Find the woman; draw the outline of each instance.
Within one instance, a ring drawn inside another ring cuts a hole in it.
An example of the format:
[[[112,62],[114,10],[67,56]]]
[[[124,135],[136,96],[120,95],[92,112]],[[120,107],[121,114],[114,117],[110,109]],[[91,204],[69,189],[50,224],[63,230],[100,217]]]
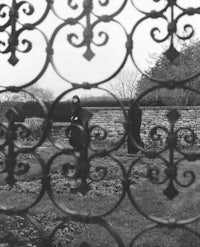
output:
[[[129,130],[128,128],[129,134],[132,136],[130,137],[128,134],[128,153],[133,154],[137,153],[139,150],[133,143],[131,140],[131,137],[132,137],[137,144],[142,147],[144,147],[144,145],[141,139],[140,134],[141,121],[142,117],[142,112],[138,105],[133,98],[130,102],[130,106],[129,109],[128,114]]]
[[[83,110],[81,104],[79,97],[76,95],[72,97],[72,102],[71,106],[72,110],[71,125],[72,123],[71,129],[69,142],[72,147],[77,151],[79,151],[80,150],[82,145],[81,144],[81,130],[77,127],[73,125],[78,125],[83,126],[83,122],[82,115]]]

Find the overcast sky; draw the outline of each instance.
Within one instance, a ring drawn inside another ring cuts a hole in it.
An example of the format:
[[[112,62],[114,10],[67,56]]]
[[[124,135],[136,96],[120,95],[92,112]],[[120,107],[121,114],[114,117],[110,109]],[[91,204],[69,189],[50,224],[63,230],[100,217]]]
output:
[[[67,26],[62,29],[56,37],[54,47],[54,59],[56,66],[63,77],[71,81],[81,83],[85,81],[94,82],[105,79],[110,75],[118,68],[122,61],[126,52],[125,47],[126,37],[122,28],[118,24],[111,22],[112,23],[99,24],[94,31],[94,38],[96,42],[100,41],[97,35],[99,31],[104,31],[108,33],[109,37],[109,41],[105,46],[97,47],[92,45],[92,49],[95,54],[94,58],[89,62],[83,56],[86,47],[78,48],[72,47],[67,41],[67,35],[73,32],[81,36],[82,32],[82,28],[78,25],[74,26]],[[17,53],[19,60],[18,64],[14,67],[8,63],[10,54],[6,54],[0,55],[0,60],[1,76],[0,85],[19,85],[31,80],[37,75],[43,66],[45,59],[45,52],[46,44],[43,37],[39,31],[27,31],[22,33],[21,38],[26,38],[31,41],[33,46],[31,51],[27,53]],[[169,41],[161,44],[155,43],[150,37],[150,32],[153,27],[161,27],[161,32],[157,37],[164,37],[166,34],[166,22],[158,19],[156,20],[143,22],[134,34],[134,56],[138,65],[142,70],[146,70],[150,66],[152,54],[156,57],[168,46]],[[64,90],[70,88],[70,84],[61,79],[55,72],[50,65],[45,74],[38,82],[39,86],[51,88],[57,96]],[[116,19],[120,21],[129,33],[133,25],[144,16],[134,8],[129,1],[126,7],[123,11]],[[55,7],[56,11],[61,18],[72,17],[76,16],[82,9],[82,0],[75,0],[72,2],[80,4],[78,10],[74,11],[68,7],[66,0],[55,0]],[[36,21],[46,7],[46,0],[28,0],[35,8],[34,14],[30,17],[20,12],[20,17],[19,21],[23,23]],[[56,26],[63,22],[51,12],[46,20],[38,28],[44,31],[49,39]],[[109,7],[100,7],[97,0],[94,0],[94,12],[99,15],[110,14],[119,8],[123,0],[110,0]],[[132,0],[142,11],[148,11],[155,9],[160,9],[166,1],[160,0],[157,4],[152,0]],[[197,15],[189,19],[192,23],[196,31],[196,36],[198,37],[200,25],[200,16]],[[197,7],[200,0],[180,0],[181,6],[186,7]],[[180,31],[182,26],[188,22],[188,18],[184,17],[180,22]],[[6,41],[7,37],[7,33],[0,33],[0,39]],[[12,0],[0,0],[1,3],[11,4]],[[128,61],[127,68],[134,69],[132,62]],[[2,17],[0,24],[5,20]]]

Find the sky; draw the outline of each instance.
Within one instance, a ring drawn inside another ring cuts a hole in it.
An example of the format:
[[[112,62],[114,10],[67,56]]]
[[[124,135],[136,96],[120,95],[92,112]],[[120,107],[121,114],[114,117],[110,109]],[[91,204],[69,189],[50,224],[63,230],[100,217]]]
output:
[[[97,35],[99,31],[105,31],[109,36],[109,42],[104,46],[97,47],[92,44],[92,49],[95,55],[91,61],[87,61],[83,56],[86,47],[79,48],[75,48],[67,42],[67,35],[71,33],[77,33],[80,41],[83,30],[80,25],[71,26],[67,26],[60,30],[56,37],[54,44],[54,62],[59,72],[66,80],[61,79],[55,72],[50,64],[44,75],[37,83],[40,87],[50,88],[56,96],[71,87],[69,80],[77,83],[88,82],[94,83],[107,78],[117,69],[123,60],[126,51],[125,47],[126,37],[121,26],[114,22],[99,24],[94,31],[94,39],[97,43],[101,41]],[[46,46],[45,40],[40,31],[35,30],[33,31],[26,31],[21,34],[20,39],[26,38],[32,42],[32,48],[30,52],[26,53],[17,52],[19,62],[14,66],[10,65],[8,61],[10,54],[0,54],[0,65],[1,75],[0,86],[17,85],[21,85],[33,79],[40,71],[44,64],[46,56],[45,50]],[[167,34],[166,26],[166,22],[160,19],[146,21],[140,24],[133,37],[134,43],[134,56],[135,60],[142,71],[147,70],[153,63],[153,58],[156,59],[164,50],[169,45],[169,41],[159,44],[154,42],[150,36],[150,32],[153,27],[159,27],[161,32],[157,33],[157,37],[163,37]],[[123,24],[128,33],[136,22],[145,15],[136,10],[129,0],[128,4],[121,14],[117,16],[116,20]],[[71,3],[77,3],[79,7],[75,12],[68,6],[66,0],[55,0],[55,9],[57,14],[60,18],[75,17],[81,12],[83,0],[75,0]],[[45,9],[46,4],[46,0],[28,0],[34,7],[35,11],[33,15],[27,16],[20,10],[19,21],[22,23],[33,22],[39,18]],[[49,40],[55,28],[63,22],[51,11],[46,20],[37,28],[44,32]],[[110,0],[109,7],[100,7],[98,0],[94,0],[94,11],[96,15],[110,14],[119,8],[124,0]],[[158,10],[166,3],[166,0],[161,0],[157,3],[152,0],[132,0],[138,8],[143,11]],[[200,32],[200,15],[189,18],[185,17],[181,19],[179,24],[180,32],[183,32],[183,25],[187,23],[192,23],[196,32],[194,38],[198,37]],[[182,7],[197,7],[199,4],[199,0],[178,0]],[[96,91],[92,90],[92,92],[84,92],[85,95],[99,95],[104,92],[100,90]],[[125,67],[132,70],[136,70],[130,58]],[[6,32],[0,34],[0,40],[6,41],[8,36]],[[1,3],[11,4],[12,0],[0,0]],[[0,25],[4,24],[5,18],[0,18]],[[108,83],[102,86],[109,89]],[[23,49],[23,45],[19,44],[19,49]],[[81,23],[85,25],[85,20]],[[0,49],[4,48],[0,45]],[[170,14],[166,13],[167,17]]]

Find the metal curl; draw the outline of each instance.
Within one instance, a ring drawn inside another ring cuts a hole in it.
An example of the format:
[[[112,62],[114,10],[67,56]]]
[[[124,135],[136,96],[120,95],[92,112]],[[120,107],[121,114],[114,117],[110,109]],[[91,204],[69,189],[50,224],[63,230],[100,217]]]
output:
[[[25,39],[24,39],[20,42],[24,45],[26,45],[26,48],[23,50],[16,49],[19,51],[24,53],[28,53],[32,48],[32,44],[29,40]]]
[[[92,125],[91,127],[90,125],[88,132],[89,130],[89,133],[90,139],[94,138],[94,140],[105,140],[107,138],[107,134],[108,135],[106,130],[102,127],[98,125]],[[94,134],[91,133],[94,131]]]
[[[49,60],[48,53],[46,54],[46,58],[44,58],[44,64],[42,68],[39,72],[35,77],[35,78],[17,87],[15,86],[13,86],[19,89],[22,89],[32,85],[36,83],[43,75],[47,69],[50,62]],[[48,39],[44,32],[41,30],[35,27],[34,29],[38,31],[42,36],[44,39],[47,45],[48,42]],[[28,28],[24,25],[18,22],[18,23],[22,25],[23,27],[24,28],[20,29],[20,32],[18,29],[18,33],[19,31],[20,33],[25,30],[28,30]],[[9,48],[7,47],[5,51],[4,51],[0,53],[4,53],[4,54],[9,52]],[[9,36],[10,34],[5,30],[5,31],[7,33],[8,33]],[[5,92],[8,90],[3,91]],[[1,85],[0,87],[2,87]]]
[[[104,41],[98,44],[97,45],[93,40],[93,30],[97,23],[98,23],[105,20],[105,19],[101,19],[102,17],[103,16],[98,16],[93,13],[92,11],[93,7],[92,6],[92,2],[86,1],[83,3],[84,7],[83,14],[84,14],[87,20],[87,25],[86,27],[82,27],[84,28],[83,35],[83,41],[78,44],[77,45],[74,41],[73,43],[73,39],[78,39],[78,37],[75,33],[67,35],[67,39],[69,43],[73,46],[78,48],[84,46],[86,46],[86,51],[83,55],[89,62],[95,55],[91,48],[91,43],[95,44],[95,45],[100,46],[106,45],[106,44],[108,41],[109,36],[104,32],[102,31],[98,34],[100,38],[101,37],[104,36]],[[127,0],[125,0],[119,9],[113,14],[108,16],[108,17],[106,20],[109,21],[111,20],[118,14],[123,10],[127,2]],[[92,14],[98,18],[99,19],[92,24],[91,22],[90,15]],[[75,18],[77,19],[73,19],[73,21],[78,22],[79,18]]]
[[[147,15],[152,12],[151,11],[150,9],[150,12],[146,12],[139,8],[138,8],[134,2],[134,0],[131,0],[131,2],[134,8],[139,12],[143,14]],[[166,4],[163,8],[158,11],[159,13],[163,13],[168,9],[169,5],[169,4],[166,0]],[[164,1],[162,0],[152,0],[156,3],[157,3],[161,1]]]
[[[34,26],[30,24],[31,25],[26,24],[28,25],[24,25],[20,23],[22,27],[16,31],[14,40],[11,34],[10,35],[10,39],[13,39],[13,42],[16,42],[16,46],[15,49],[20,52],[26,53],[30,51],[32,48],[32,44],[29,40],[25,39],[24,39],[20,42],[27,47],[24,48],[24,50],[20,50],[18,47],[19,43],[19,36],[26,30],[33,30],[34,28]],[[11,46],[10,48],[10,43],[7,48],[8,50],[5,52],[10,52]]]
[[[68,163],[66,163],[62,165],[62,171],[64,176],[69,179],[73,179],[76,173],[76,168],[74,164]]]
[[[185,25],[184,26],[184,30],[186,33],[189,29],[190,31],[191,32],[187,34],[189,35],[183,36],[176,34],[177,37],[182,40],[186,40],[191,38],[194,34],[194,32],[195,32],[193,27],[191,26],[193,25],[187,24]]]
[[[4,49],[0,49],[0,53],[5,54],[8,52],[8,40],[7,42],[0,40],[0,44],[4,47]],[[7,31],[4,32],[9,36],[7,37],[10,37],[10,33]]]
[[[103,40],[101,43],[98,43],[93,41],[91,42],[97,46],[102,46],[106,45],[109,39],[109,37],[107,33],[102,31],[101,30],[98,34],[99,37],[104,39]]]
[[[41,188],[38,192],[37,196],[29,205],[22,207],[22,205],[20,205],[17,207],[3,206],[0,202],[0,213],[9,214],[20,214],[27,213],[29,209],[33,207],[38,204],[41,199],[42,199],[44,195],[46,190],[45,183],[45,176],[46,178],[45,169],[45,163],[43,159],[38,153],[29,151],[31,152],[28,152],[33,155],[36,159],[37,161],[37,165],[39,165],[41,167],[42,173],[41,172],[42,177],[38,180],[41,181]],[[28,165],[22,164],[20,164],[20,168],[18,171],[20,176],[21,175],[24,175],[19,173],[23,173],[27,171],[28,173]],[[12,173],[10,173],[9,177],[5,178],[5,180],[8,180],[13,178],[11,176],[14,176],[13,177],[18,174],[15,174],[15,170],[13,170]],[[24,154],[24,152],[22,152],[22,150],[15,152],[14,158],[16,159],[19,154]],[[9,171],[7,169],[5,172],[9,173]],[[15,184],[17,182],[16,178],[15,180]],[[14,167],[15,169],[16,165],[16,163]],[[7,163],[7,167],[8,169],[8,165]]]
[[[148,168],[147,173],[147,177],[150,181],[151,182],[154,184],[159,185],[164,184],[168,179],[168,177],[165,173],[165,177],[161,180],[159,180],[160,175],[161,173],[161,169],[159,168],[158,170],[158,167],[151,167],[153,168]]]
[[[25,175],[27,172],[28,174],[28,172],[30,168],[30,164],[26,162],[17,162],[15,167],[14,174],[18,176]]]
[[[188,187],[193,184],[196,178],[196,176],[194,172],[192,171],[186,171],[183,173],[183,177],[186,178],[190,178],[190,180],[186,183],[185,184],[178,180],[177,176],[174,180],[179,186],[187,188]]]
[[[185,27],[185,32],[189,27],[191,31],[186,37],[181,37],[182,36],[177,34],[176,26],[178,21],[182,16],[187,15],[195,14],[199,14],[199,10],[197,9],[185,9],[187,10],[183,10],[183,12],[171,21],[168,26],[168,32],[169,38],[168,36],[169,39],[171,35],[171,42],[170,46],[166,51],[164,54],[172,61],[180,54],[174,46],[173,44],[174,38],[174,36],[180,36],[180,39],[183,38],[184,40],[184,38],[188,40],[193,34],[193,29],[188,23]],[[165,18],[163,19],[167,20],[167,18],[165,15],[164,17],[164,13],[170,6],[168,2],[166,5],[165,11],[158,12],[154,11],[155,12],[146,13],[144,12],[145,16],[139,20],[137,22],[134,26],[130,34],[131,38],[132,37],[139,25],[150,18],[160,18],[158,17]],[[131,58],[134,64],[139,71],[145,76],[149,79],[154,82],[162,83],[167,81],[155,78],[144,71],[137,64],[137,62],[135,58],[134,59],[134,54],[131,53]],[[197,74],[188,77],[183,80],[173,80],[177,83],[181,83],[182,85],[188,82],[189,81],[191,81],[199,76],[200,72],[195,73]],[[152,32],[158,31],[157,27]],[[159,43],[159,38],[154,41]],[[174,1],[173,5],[176,6],[176,4]],[[152,37],[154,40],[154,33]],[[163,40],[165,40],[166,36],[165,38]],[[162,42],[162,38],[161,41]]]
[[[183,136],[183,138],[185,142],[191,145],[194,145],[195,141],[196,141],[197,137],[194,131],[194,130],[189,127],[182,127],[178,128],[175,132],[175,136],[176,134],[177,140],[180,140]]]
[[[77,44],[72,40],[74,39],[78,40],[78,38],[79,38],[77,34],[73,33],[69,34],[67,36],[67,41],[73,46],[78,48],[83,46],[85,42],[84,38],[82,39],[84,40],[79,43]]]
[[[92,167],[93,169],[92,165],[90,165],[90,169],[89,171],[88,178],[93,182],[97,182],[103,180],[106,176],[108,172],[108,168],[106,167],[99,166],[95,167],[94,171],[91,171]]]
[[[161,33],[160,29],[157,27],[156,27],[152,29],[150,33],[152,38],[153,38],[153,40],[159,43],[161,43],[165,41],[169,38],[170,34],[168,33],[165,37],[161,39],[160,37],[160,39],[156,38],[156,33],[155,35],[156,32]]]
[[[149,144],[147,148],[149,150],[154,150],[156,154],[158,154],[162,153],[167,150],[167,138],[169,134],[169,131],[165,126],[159,125],[156,126],[150,129],[148,136],[149,140]],[[146,150],[142,151],[147,155],[147,154]],[[151,157],[151,154],[150,155]]]
[[[110,0],[98,0],[99,4],[103,7],[107,6],[109,4]]]
[[[14,131],[16,136],[16,140],[14,140],[14,144],[16,148],[20,149],[23,148],[27,148],[26,146],[20,145],[19,145],[17,140],[18,138],[18,137],[23,140],[24,139],[26,139],[31,136],[31,130],[26,124],[22,123],[15,123],[13,131]],[[20,133],[19,131],[20,129]]]
[[[64,150],[60,152],[55,154],[51,157],[50,158],[46,166],[46,176],[48,177],[46,186],[47,192],[51,200],[55,205],[58,208],[63,212],[68,215],[69,215],[75,219],[78,219],[79,222],[83,220],[84,220],[85,223],[86,218],[85,218],[87,215],[87,219],[92,219],[99,218],[108,215],[116,209],[125,197],[125,192],[124,190],[122,191],[120,196],[117,200],[116,204],[112,205],[110,209],[108,211],[104,210],[100,213],[96,214],[90,214],[89,218],[88,217],[88,213],[82,213],[82,211],[77,211],[73,209],[68,208],[68,206],[56,199],[55,194],[54,194],[51,182],[51,168],[56,158],[64,154],[70,154],[75,155],[75,153],[71,153],[66,150]],[[116,157],[109,155],[108,155],[112,160],[116,162],[116,166],[117,165],[121,168],[123,180],[124,179],[125,181],[126,173],[125,169],[121,163]],[[83,193],[78,189],[80,188],[81,184],[86,187],[93,182],[97,181],[99,180],[95,180],[92,178],[94,180],[89,183],[83,184],[82,183],[76,188],[79,192]],[[97,154],[93,154],[88,158],[88,159],[89,164],[93,158],[97,157],[101,157]],[[80,180],[76,180],[80,182],[81,178],[77,178]],[[98,168],[100,172],[100,170],[102,168]],[[87,174],[87,178],[89,178],[88,176]]]
[[[150,129],[149,136],[149,138],[153,141],[157,140],[157,138],[155,136],[159,130],[163,131],[167,136],[169,134],[169,130],[165,127],[161,125],[158,125]]]
[[[8,119],[9,123],[8,126],[3,125],[5,124],[0,123],[0,127],[2,126],[6,129],[7,133],[6,134],[10,132],[10,134],[8,134],[12,136],[12,138],[11,140],[9,135],[8,137],[7,135],[6,140],[1,146],[0,144],[0,148],[11,144],[11,143],[19,150],[24,150],[34,151],[35,149],[43,144],[47,137],[48,130],[45,128],[46,124],[47,124],[45,120],[43,121],[41,135],[37,141],[36,143],[31,146],[28,147],[19,145],[18,144],[16,140],[17,135],[17,131],[20,127],[21,128],[25,131],[25,136],[30,136],[31,132],[30,130],[25,124],[13,121]],[[45,118],[47,114],[47,110],[46,106],[43,101],[31,93],[27,91],[22,89],[20,90],[20,88],[16,87],[15,90],[19,90],[18,92],[22,92],[27,94],[31,96],[31,98],[36,100],[36,102],[40,105],[43,115],[44,119]],[[8,89],[2,92],[12,92],[12,88],[8,87]],[[14,114],[18,114],[18,112],[16,110]],[[9,110],[13,111],[13,108]]]
[[[49,62],[51,62],[56,73],[56,69],[53,63],[53,44],[56,36],[60,29],[66,25],[76,25],[80,19],[88,21],[87,27],[83,27],[84,31],[83,40],[78,44],[75,42],[80,38],[76,33],[69,34],[69,43],[76,47],[86,46],[91,53],[91,43],[101,47],[108,42],[109,37],[106,32],[101,31],[97,34],[103,41],[98,44],[93,39],[93,30],[98,23],[104,23],[112,21],[118,22],[112,18],[122,11],[128,1],[124,0],[122,5],[114,14],[107,16],[99,16],[94,24],[90,23],[92,12],[86,5],[88,4],[89,8],[90,1],[84,1],[85,10],[76,18],[69,18],[66,20],[54,30],[50,41],[45,37],[47,47],[46,49],[47,53],[46,62],[40,73],[31,81],[20,87],[12,87],[13,92],[19,92],[21,87],[21,89],[33,84],[39,80],[47,69]],[[10,157],[6,156],[5,159],[12,157],[14,162],[20,153],[25,154],[30,153],[42,144],[46,140],[47,132],[52,130],[52,115],[58,102],[68,93],[76,89],[99,89],[98,85],[115,77],[121,70],[130,56],[133,57],[131,53],[133,46],[133,35],[138,25],[147,20],[159,18],[167,19],[164,12],[169,8],[178,7],[177,2],[169,0],[160,11],[152,11],[148,13],[140,11],[145,14],[144,18],[140,19],[129,34],[125,31],[127,39],[126,46],[126,53],[122,62],[117,70],[107,78],[99,82],[94,82],[84,83],[80,85],[76,82],[70,82],[73,88],[61,94],[57,98],[52,104],[49,112],[44,111],[45,123],[41,141],[31,149],[25,147],[23,148],[15,146],[14,153]],[[67,209],[66,207],[58,206],[64,213],[72,216],[72,218],[80,222],[93,223],[105,226],[108,231],[113,233],[112,228],[103,223],[102,216],[109,215],[120,203],[124,198],[125,194],[128,193],[129,198],[137,210],[139,208],[134,200],[133,195],[130,196],[130,187],[129,180],[130,170],[126,172],[124,162],[115,161],[121,168],[123,175],[122,185],[123,189],[122,196],[115,206],[107,212],[100,215],[83,214]],[[172,157],[179,147],[171,146],[169,162],[165,160],[166,172],[166,176],[162,181],[158,180],[162,170],[156,170],[156,168],[150,168],[148,174],[150,181],[156,184],[162,184],[169,178],[171,183],[168,187],[168,192],[175,190],[172,186],[174,182],[183,187],[188,187],[194,182],[196,177],[194,172],[190,171],[185,171],[182,176],[190,181],[183,183],[177,180],[177,170]],[[189,39],[194,35],[194,28],[189,24],[184,25],[184,31],[190,33],[183,37],[177,34],[176,30],[176,26],[180,17],[185,14],[190,15],[197,13],[197,9],[188,9],[176,19],[172,15],[172,20],[168,27],[168,35],[162,39],[157,37],[157,33],[161,33],[161,29],[154,27],[151,31],[151,35],[154,41],[159,43],[163,42],[171,36],[171,44],[173,44],[174,35],[183,40]],[[186,221],[178,221],[175,219],[167,220],[150,216],[138,210],[144,216],[154,222],[159,223],[152,228],[161,228],[165,226],[171,229],[178,227],[187,228],[183,225],[192,222],[197,221],[197,217]],[[49,183],[49,170],[52,164],[51,162],[57,157],[53,155],[47,165],[43,162],[38,162],[42,167],[42,191],[38,199],[34,204],[38,203],[41,198],[47,190],[51,200],[57,205],[52,198],[50,194],[51,186]],[[47,7],[44,14],[40,20],[31,25],[25,24],[22,28],[14,33],[17,38],[22,31],[36,29],[36,26],[44,20],[50,9],[50,5],[53,12],[53,0],[47,0]],[[155,81],[160,84],[138,96],[140,99],[152,91],[157,88],[166,88],[173,89],[177,87],[184,88],[179,85],[176,86],[177,81],[173,80],[167,80],[168,85],[153,78],[150,81]],[[107,174],[108,167],[99,166],[94,169],[94,173],[86,174],[89,179],[93,181],[103,180]],[[111,157],[110,153],[118,149],[125,141],[126,132],[125,134],[115,147],[107,151],[97,150],[96,154],[100,157]],[[12,171],[14,175],[23,175],[28,172],[30,165],[24,162],[18,162],[16,165],[16,171]],[[145,157],[153,159],[159,157],[160,152],[151,152],[142,150]],[[24,52],[31,51],[32,43],[24,38],[21,43],[26,46]],[[64,175],[68,176],[68,170],[74,166],[67,162],[62,166]],[[68,0],[68,6],[75,10],[80,6],[72,0]],[[4,211],[0,205],[0,213],[19,213],[19,210],[7,209]],[[71,154],[75,156],[74,150],[66,148],[62,150],[60,154]],[[5,18],[8,13],[3,9],[5,6],[0,5],[0,17]],[[192,133],[186,134],[185,139],[192,143],[195,139]],[[103,7],[109,4],[110,0],[98,0],[99,5]],[[9,39],[9,43],[17,50],[18,40]],[[28,15],[32,14],[34,10],[28,5],[28,9],[23,9],[23,12]],[[0,32],[7,31],[2,29],[10,27],[11,19],[7,23],[0,27]],[[0,162],[0,173],[6,172],[5,164]],[[123,104],[117,100],[125,117],[126,115]],[[119,246],[124,246],[119,237],[115,235]],[[100,140],[104,140],[108,133],[105,131]],[[21,1],[17,6],[25,4],[30,4],[25,1]],[[200,74],[200,72],[189,78],[190,81]],[[176,50],[172,45],[170,52],[175,52]],[[153,140],[153,130],[150,130],[150,136]],[[93,177],[95,172],[101,177],[99,178]],[[189,79],[187,78],[181,81],[182,85]],[[8,46],[3,53],[10,52]],[[6,46],[6,42],[0,41],[1,45]],[[3,151],[6,141],[0,147]],[[86,162],[91,161],[91,157],[87,157]],[[152,0],[156,3],[161,2],[161,0]],[[10,142],[16,141],[13,138],[9,138]],[[27,209],[23,209],[25,214],[29,211]],[[116,99],[109,91],[104,90]],[[194,159],[198,160],[199,156],[198,154]],[[168,149],[163,148],[162,152]],[[15,164],[9,161],[8,164]],[[132,246],[134,241],[131,242],[130,246]],[[187,158],[191,160],[191,155]],[[126,29],[121,25],[124,31]],[[90,164],[90,169],[92,169],[92,165]],[[139,238],[137,235],[134,239]],[[186,154],[182,153],[186,158]],[[12,38],[12,33],[9,37]],[[159,126],[154,127],[159,129]],[[91,128],[95,128],[93,125]]]
[[[15,123],[15,130],[16,132],[18,128],[22,129],[22,132],[20,134],[22,135],[20,137],[24,138],[28,138],[30,136],[31,132],[31,130],[26,124],[22,123]]]
[[[9,15],[8,14],[6,11],[2,10],[7,7],[7,8],[11,9],[9,8],[11,7],[5,4],[0,4],[0,17],[4,18]]]
[[[19,2],[16,6],[17,9],[19,10],[22,6],[26,4],[27,6],[28,4],[28,10],[24,8],[23,11],[26,15],[32,15],[34,12],[34,8],[32,4],[26,1],[23,1]]]
[[[34,25],[35,27],[37,26],[43,22],[48,15],[50,11],[52,3],[52,0],[46,0],[46,8],[44,12],[40,18],[33,23],[31,24]],[[28,1],[29,7],[30,5],[30,14],[32,14],[31,12],[35,10],[32,8],[34,8]],[[28,15],[29,15],[29,14],[25,13]]]
[[[76,90],[77,90],[76,86],[75,88],[71,88],[67,90],[62,93],[55,99],[50,108],[46,119],[48,124],[49,123],[52,121],[52,117],[55,110],[59,102],[60,101],[61,101],[63,97],[65,97],[68,93],[73,92]],[[94,85],[92,86],[95,88],[101,90],[107,93],[116,101],[120,108],[125,119],[126,117],[127,119],[127,114],[124,107],[122,103],[113,93],[108,90],[104,88],[97,87]],[[112,147],[108,148],[107,152],[111,152],[120,148],[120,147],[124,142],[126,137],[126,133],[124,128],[124,132],[122,136],[119,141],[116,142]],[[65,149],[60,145],[55,144],[51,137],[49,136],[51,135],[49,131],[48,135],[50,140],[52,144],[60,150]],[[84,129],[80,127],[82,126],[77,125],[78,128],[84,132]],[[84,87],[84,84],[77,88],[82,88]],[[92,127],[91,125],[90,127]]]
[[[128,2],[128,0],[123,0],[122,5],[113,13],[107,16],[102,16],[100,16],[94,13],[94,11],[91,11],[92,14],[100,20],[101,20],[105,19],[103,18],[106,17],[107,22],[108,21],[112,21],[110,20],[114,21],[114,17],[115,17],[121,13],[125,7]],[[110,1],[111,0],[102,0],[98,0],[100,5],[100,6],[104,7],[108,5]],[[101,4],[102,3],[103,3],[103,5]],[[100,1],[102,2],[100,3]]]
[[[18,13],[20,8],[26,4],[27,6],[28,4],[28,9],[23,9],[22,11],[27,15],[32,15],[34,11],[34,7],[29,3],[30,2],[24,1],[17,2],[19,3],[13,2],[13,3],[9,13],[9,20],[4,25],[0,27],[0,32],[6,32],[6,28],[10,27],[11,31],[9,35],[8,42],[8,44],[5,50],[0,52],[3,53],[11,53],[9,58],[8,61],[12,66],[15,66],[19,61],[18,57],[16,56],[16,52],[18,48],[18,42],[19,44],[18,38],[19,36],[25,29],[32,30],[32,29],[43,21],[47,15],[49,11],[50,7],[48,2],[47,1],[47,6],[45,10],[45,12],[39,20],[32,24],[27,24],[26,23],[26,28],[22,28],[18,29],[17,26],[18,22],[20,24],[18,21]],[[21,52],[28,52],[30,51],[32,46],[31,43],[27,40],[23,40],[22,43],[27,45],[27,48],[23,51]],[[2,5],[1,8],[5,7],[5,5]],[[1,44],[6,45],[2,41]],[[3,16],[5,16],[4,13]]]
[[[55,29],[50,39],[49,44],[49,48],[52,48],[55,41],[55,39],[61,29],[65,27],[65,26],[78,24],[82,26],[83,30],[84,29],[86,28],[78,21],[83,17],[83,12],[80,16],[74,19],[69,18],[69,19],[66,20]],[[125,52],[125,54],[122,62],[118,68],[108,77],[102,80],[95,82],[91,82],[92,87],[95,88],[99,85],[109,81],[110,80],[116,76],[121,70],[124,66],[128,58],[129,53],[126,49]],[[51,55],[50,53],[50,61],[53,68],[56,73],[60,78],[73,86],[74,85],[79,85],[78,83],[74,81],[74,82],[69,80],[63,76],[56,66],[53,56],[53,52]],[[92,30],[99,22],[100,24],[101,20],[96,20],[92,25]],[[128,35],[123,25],[120,25],[120,26],[125,33],[128,39]],[[114,20],[113,21],[115,22],[119,24],[120,24],[118,21]]]
[[[74,1],[74,0],[68,0],[68,6],[72,8],[74,10],[76,10],[78,8],[78,4],[77,3],[73,3]]]

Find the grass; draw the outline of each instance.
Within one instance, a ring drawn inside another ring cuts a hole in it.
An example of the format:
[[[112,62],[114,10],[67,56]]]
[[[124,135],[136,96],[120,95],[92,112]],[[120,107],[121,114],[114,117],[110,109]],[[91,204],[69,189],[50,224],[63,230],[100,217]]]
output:
[[[196,179],[194,183],[187,189],[177,187],[180,192],[177,198],[171,201],[167,197],[163,195],[163,190],[168,186],[165,184],[160,186],[151,184],[141,173],[146,173],[145,163],[162,167],[162,162],[158,159],[155,161],[146,159],[142,159],[133,170],[132,175],[136,184],[131,185],[131,192],[140,207],[141,210],[148,214],[166,219],[172,218],[181,219],[187,219],[194,216],[197,216],[200,209],[199,191],[200,187],[199,182],[200,170],[198,162],[182,162],[180,165],[180,172],[178,175],[179,180],[186,183],[188,177],[184,178],[181,173],[188,169],[195,171]],[[117,165],[110,158],[101,158],[94,160],[92,164],[103,165],[109,168],[103,183],[96,183],[92,191],[85,196],[78,194],[71,194],[65,187],[65,180],[61,173],[62,168],[61,164],[66,162],[66,157],[61,155],[54,163],[52,167],[52,173],[56,170],[56,174],[59,174],[59,179],[55,181],[56,186],[58,185],[59,189],[64,188],[61,193],[55,193],[56,201],[71,209],[91,214],[107,212],[119,200],[120,190],[115,193],[115,188],[119,183],[118,177],[121,177],[121,172]],[[95,247],[112,246],[116,246],[116,242],[106,229],[98,225],[94,225],[78,223],[73,221],[68,217],[64,228],[57,231],[53,240],[54,246],[78,246],[84,241]],[[104,218],[119,235],[126,246],[129,246],[134,237],[153,223],[144,217],[134,208],[126,194],[125,199],[113,213]],[[152,230],[142,235],[133,243],[133,247],[185,247],[189,246],[196,247],[200,246],[200,240],[189,232],[182,229],[175,229],[162,228]],[[0,215],[0,236],[4,236],[8,232],[12,232],[23,242],[31,243],[36,246],[41,246],[37,230],[26,220],[21,217]],[[67,216],[60,211],[52,202],[46,194],[35,207],[31,208],[29,213],[36,219],[48,236],[62,221],[62,217]],[[1,204],[10,206],[29,205],[36,197],[37,193],[25,192],[19,192],[14,189],[10,190],[2,189],[0,193]],[[35,164],[34,157],[29,157],[31,168],[25,179],[29,181],[35,179],[36,183],[40,188],[40,182],[35,178],[40,176],[41,170]],[[126,156],[120,150],[120,157],[127,169],[133,158]],[[200,225],[198,221],[190,226],[198,231]],[[72,161],[72,157],[68,157],[67,162]]]

